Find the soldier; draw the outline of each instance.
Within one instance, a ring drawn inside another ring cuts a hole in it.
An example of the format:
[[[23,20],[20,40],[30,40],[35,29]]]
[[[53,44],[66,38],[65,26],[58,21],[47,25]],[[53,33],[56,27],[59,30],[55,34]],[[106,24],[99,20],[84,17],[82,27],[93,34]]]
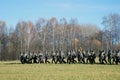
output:
[[[82,62],[84,62],[86,61],[82,59],[86,59],[85,58],[86,51],[84,50],[80,47],[80,53],[83,53],[81,54],[82,60]]]
[[[29,52],[27,50],[25,53],[25,62],[28,63],[29,63]]]
[[[67,63],[69,63],[70,64],[72,60],[70,59],[72,59],[71,52],[72,51],[67,51]]]
[[[55,53],[56,55],[56,52],[54,50],[52,53],[52,63],[53,63],[57,62],[55,61],[56,57]]]
[[[61,51],[57,51],[56,54],[56,63],[58,63],[58,61],[61,65],[62,62]]]
[[[115,62],[116,64],[120,63],[120,51],[118,50],[116,50],[116,54],[115,59],[116,59]]]
[[[20,60],[22,64],[25,64],[24,52],[22,52],[24,53],[20,52]]]
[[[76,63],[78,62],[74,59],[76,58],[76,54],[74,50],[71,52],[71,54],[72,58],[71,56],[72,60],[71,58],[72,63]]]
[[[31,65],[32,61],[32,58],[30,56],[30,51],[26,51],[25,55],[26,57],[26,63],[30,63]]]
[[[59,51],[59,55],[58,59],[60,64],[62,63],[62,60],[61,51]]]
[[[65,63],[66,65],[66,61],[64,60],[65,56],[63,52],[64,51],[61,51],[61,55],[62,63]]]
[[[37,53],[33,52],[33,63],[37,63]]]
[[[87,62],[88,64],[88,60],[91,64],[91,53],[88,49],[87,54],[86,64]]]
[[[78,53],[77,57],[78,55],[78,63],[85,63],[85,58],[84,60],[85,54],[84,56],[85,52],[85,51],[82,50],[81,52],[79,49]]]
[[[107,57],[108,55],[108,61],[111,65],[111,50],[109,48],[108,53]]]
[[[48,60],[49,55],[48,54],[46,50],[45,57],[45,63],[50,63]]]
[[[39,59],[39,63],[44,63],[43,57],[43,53],[37,52],[39,53],[38,57]]]
[[[91,58],[92,56],[91,60],[92,58],[91,62],[92,64],[95,63],[96,53],[95,55],[94,51],[91,51]]]
[[[33,56],[31,52],[29,50],[29,62],[31,65],[32,61]]]
[[[114,64],[115,63],[116,51],[114,49],[111,54],[111,58],[112,62],[110,63]]]
[[[101,64],[104,64],[104,60],[107,65],[106,54],[105,56],[105,51],[103,50],[101,54],[101,62],[100,60]]]
[[[82,50],[81,57],[82,62],[85,63],[85,52],[86,51]]]
[[[77,54],[78,63],[82,63],[81,62],[80,50],[79,51],[78,49]]]

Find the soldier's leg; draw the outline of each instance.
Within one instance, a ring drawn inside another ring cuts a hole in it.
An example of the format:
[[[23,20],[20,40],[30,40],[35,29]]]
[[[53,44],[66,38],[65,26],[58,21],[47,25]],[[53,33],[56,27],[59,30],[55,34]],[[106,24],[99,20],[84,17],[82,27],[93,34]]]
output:
[[[83,57],[82,62],[85,63],[85,59]]]
[[[58,62],[58,57],[55,62],[56,65]]]
[[[80,63],[80,59],[78,57],[78,63]]]
[[[113,59],[113,63],[115,63],[115,56]]]
[[[106,59],[104,60],[107,65],[107,60]]]
[[[66,64],[66,61],[64,59],[63,57],[62,62]]]
[[[89,59],[87,57],[86,62],[87,65]]]
[[[49,63],[51,62],[47,60],[47,63]]]
[[[45,57],[45,63],[47,63],[47,59]]]
[[[22,60],[23,65],[24,64],[26,63],[25,58],[22,59]]]
[[[71,64],[69,63],[71,62],[70,58],[67,58],[67,63]]]
[[[78,63],[77,62],[74,58],[74,63]]]
[[[94,65],[96,63],[95,59],[94,57],[93,61]]]
[[[54,57],[52,60],[52,63],[55,63],[56,62]]]
[[[67,59],[67,64],[68,62],[68,57]]]
[[[111,65],[111,58],[108,58],[108,61]]]
[[[53,63],[53,58],[52,60],[52,65]]]
[[[116,55],[116,58],[115,63],[118,64],[119,60],[119,59]]]
[[[37,63],[37,58],[35,56],[34,61],[34,63]]]

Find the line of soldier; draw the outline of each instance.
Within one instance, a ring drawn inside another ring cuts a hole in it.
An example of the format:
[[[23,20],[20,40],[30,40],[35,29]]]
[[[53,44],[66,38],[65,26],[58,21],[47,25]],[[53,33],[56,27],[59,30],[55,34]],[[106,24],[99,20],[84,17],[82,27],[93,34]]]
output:
[[[77,50],[77,52],[76,52],[73,50],[68,50],[65,55],[64,52],[59,50],[60,51],[55,50],[57,51],[53,51],[51,55],[48,55],[47,50],[44,55],[42,52],[41,54],[38,50],[38,53],[32,52],[32,53],[29,51],[25,52],[21,52],[20,55],[20,60],[22,64],[29,63],[29,64],[34,63],[56,63],[54,64],[61,63],[59,64],[66,63],[64,64],[69,63],[67,64],[75,63],[73,64],[77,63],[81,63],[88,64],[86,63],[94,64],[96,63],[95,58],[96,60],[96,55],[94,51],[92,50]],[[111,64],[116,64],[120,63],[120,50],[108,50],[107,54],[105,51],[106,50],[99,50],[99,63],[102,64],[108,63]],[[50,60],[51,59],[53,60]]]

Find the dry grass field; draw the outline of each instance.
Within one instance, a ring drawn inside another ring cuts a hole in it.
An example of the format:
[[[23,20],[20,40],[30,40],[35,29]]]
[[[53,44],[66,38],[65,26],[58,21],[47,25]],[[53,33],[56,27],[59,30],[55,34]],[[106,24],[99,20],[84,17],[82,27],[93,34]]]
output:
[[[93,64],[20,64],[20,62],[18,61],[9,61],[7,62],[0,62],[0,80],[120,80],[120,64],[118,65],[107,65],[95,64],[91,65]]]

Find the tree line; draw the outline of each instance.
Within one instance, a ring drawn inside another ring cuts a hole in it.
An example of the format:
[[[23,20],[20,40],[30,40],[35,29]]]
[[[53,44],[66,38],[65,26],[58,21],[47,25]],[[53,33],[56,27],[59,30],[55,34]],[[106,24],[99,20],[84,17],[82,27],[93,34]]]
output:
[[[20,52],[26,51],[28,50],[37,52],[38,51],[43,52],[43,53],[47,50],[50,55],[52,51],[59,50],[65,51],[69,50],[73,50],[77,51],[77,49],[82,48],[88,50],[88,49],[92,49],[96,51],[96,54],[98,50],[103,49],[105,50],[112,49],[120,48],[120,37],[119,33],[120,29],[120,14],[114,13],[115,14],[110,14],[108,15],[103,17],[102,20],[101,24],[103,24],[104,28],[101,30],[97,25],[91,24],[79,24],[77,20],[78,19],[72,19],[69,21],[68,22],[65,18],[61,18],[59,21],[56,17],[52,17],[51,19],[46,19],[42,18],[38,19],[34,24],[32,21],[19,21],[16,25],[15,27],[8,27],[6,22],[1,20],[0,23],[0,60],[15,60],[19,59],[19,56]]]

